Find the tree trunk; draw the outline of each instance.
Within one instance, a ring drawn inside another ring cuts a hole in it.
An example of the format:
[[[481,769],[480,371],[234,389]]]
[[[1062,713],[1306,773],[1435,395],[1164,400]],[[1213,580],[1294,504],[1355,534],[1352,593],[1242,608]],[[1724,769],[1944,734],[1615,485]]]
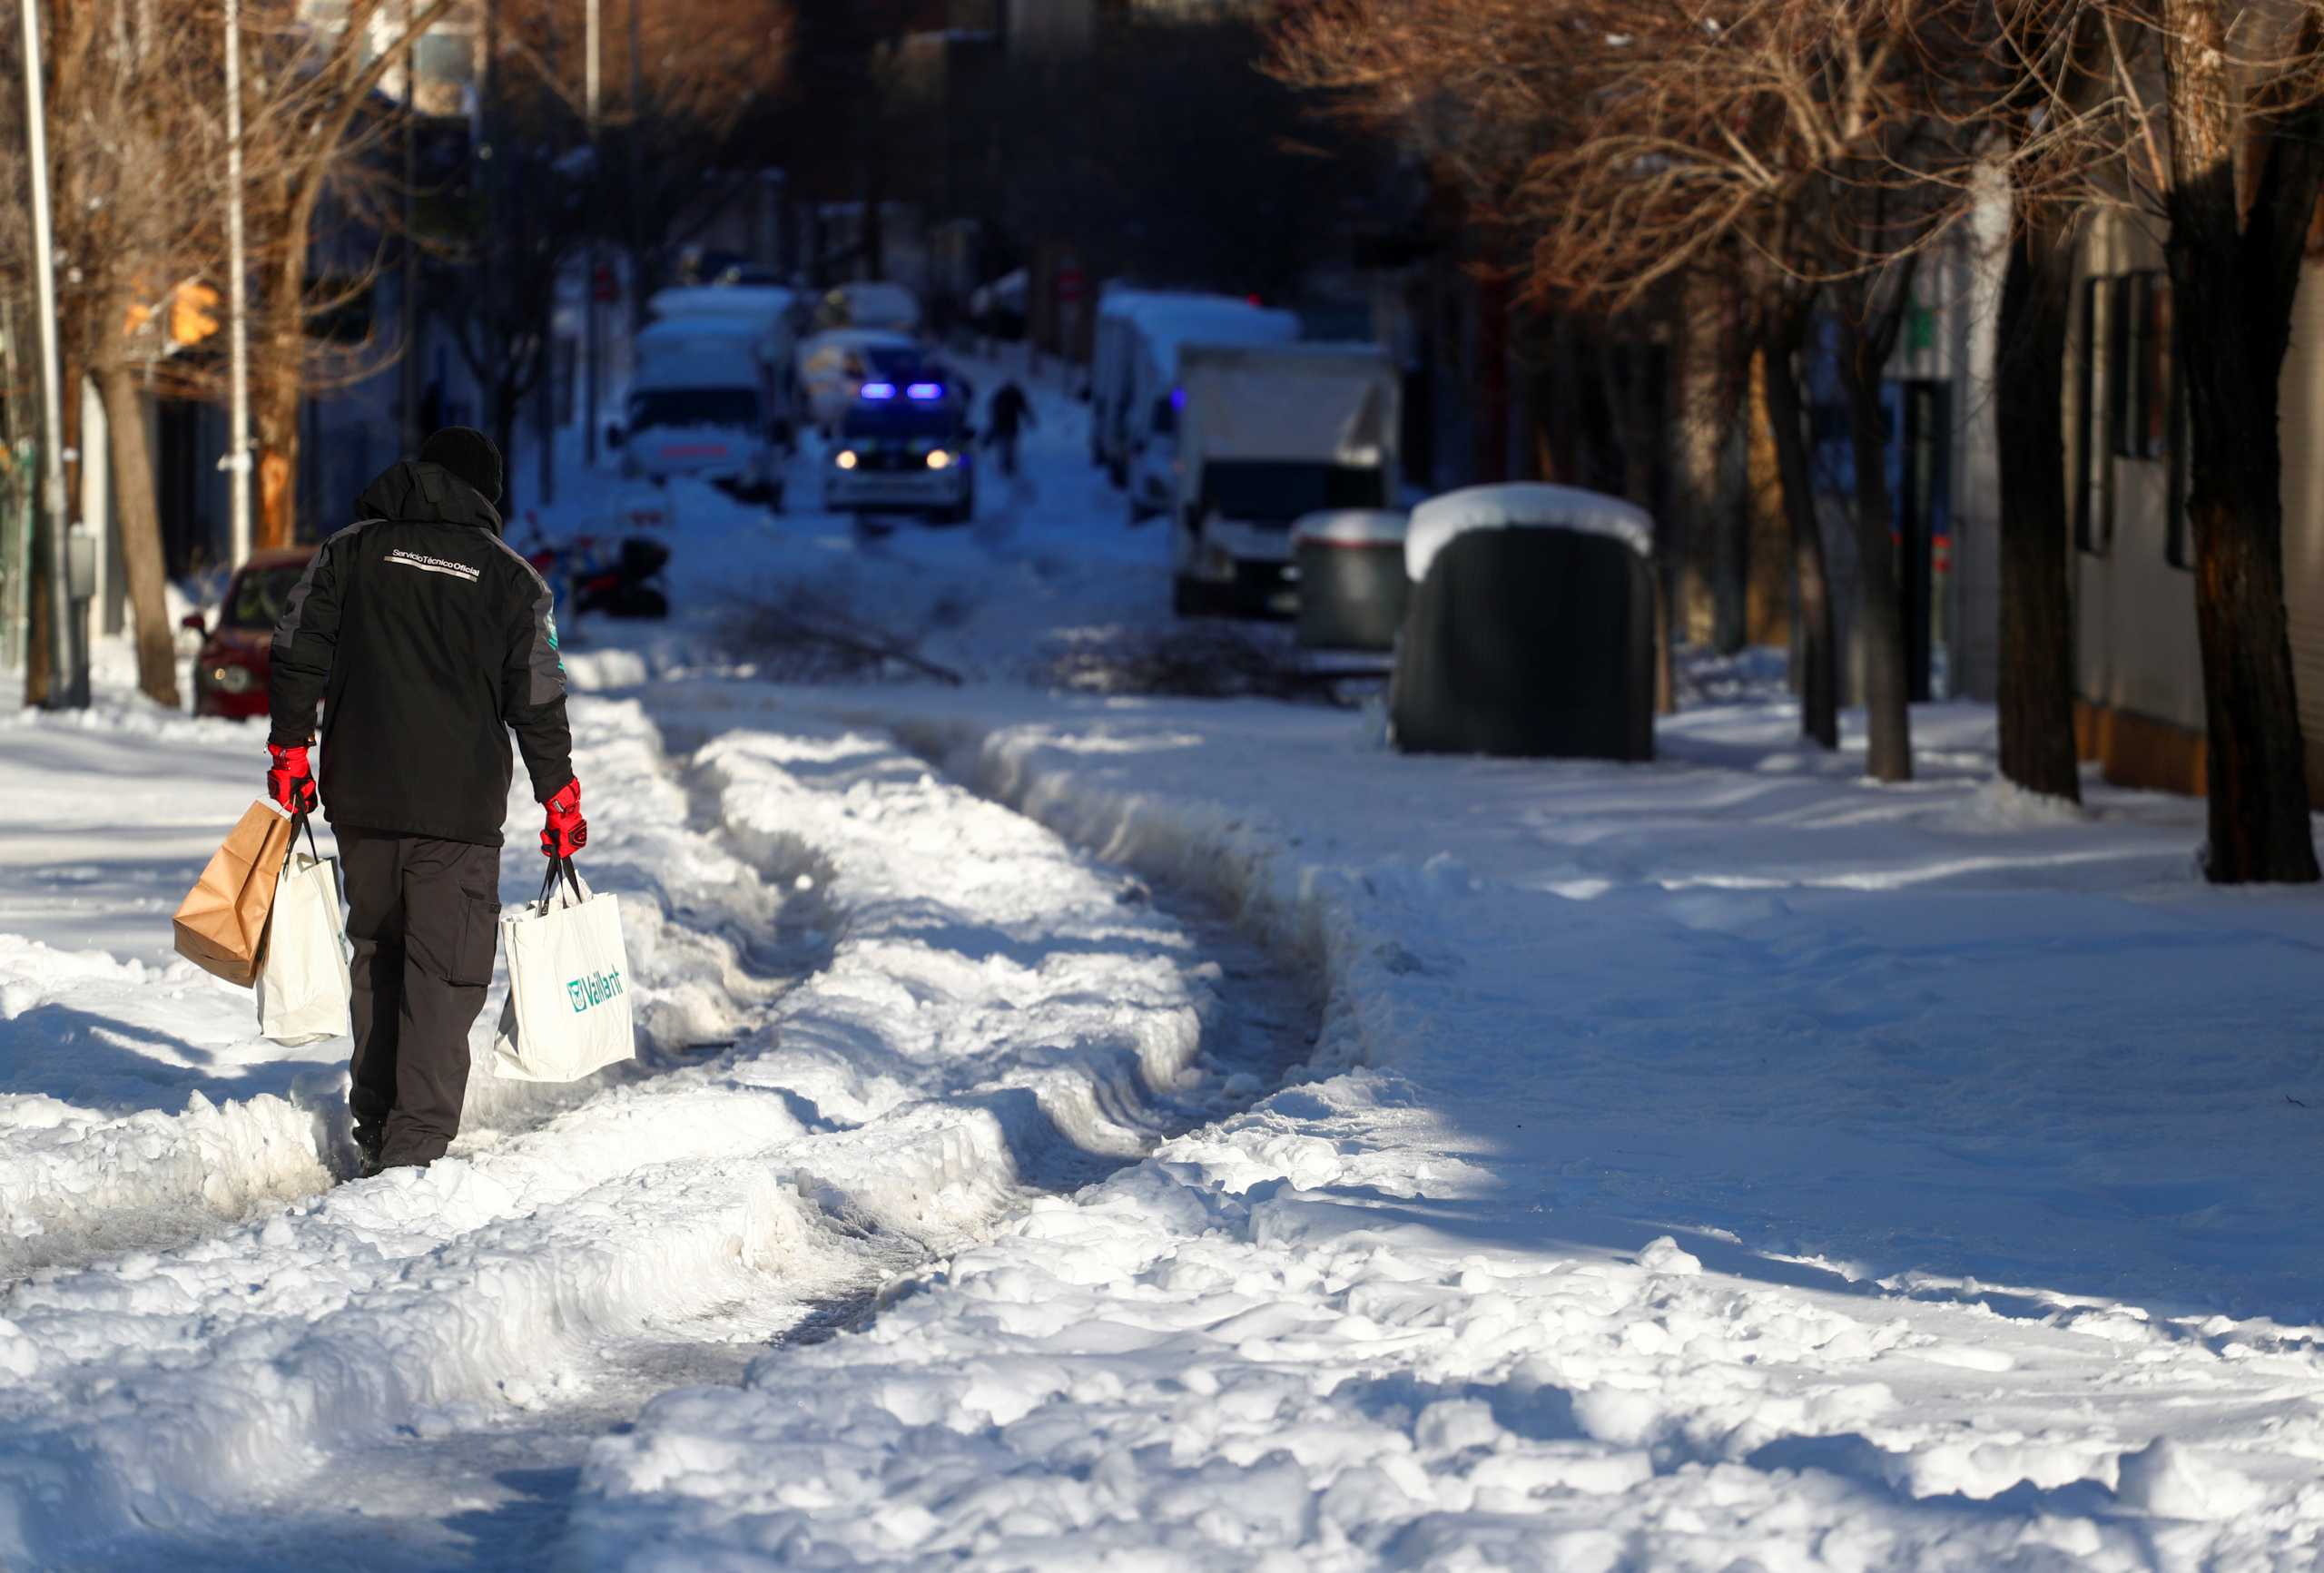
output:
[[[252,379],[259,394],[252,401],[252,421],[258,452],[252,475],[260,507],[253,526],[253,540],[258,550],[290,546],[297,538],[298,490],[296,482],[300,458],[300,409],[303,401],[303,333],[296,330],[288,335],[275,334],[263,340],[265,370]],[[295,316],[300,309],[295,300],[289,308]]]
[[[2190,415],[2186,505],[2205,693],[2209,834],[2205,872],[2216,883],[2319,880],[2284,598],[2278,388],[2319,181],[2319,116],[2312,100],[2263,129],[2250,115],[2251,87],[2236,78],[2224,7],[2191,0],[2165,0],[2161,8],[2169,120],[2170,178],[2163,204],[2171,227],[2165,251],[2172,284],[2174,345]],[[2240,152],[2257,175],[2248,208],[2237,175]],[[2316,47],[2316,20],[2305,24],[2300,48]]]
[[[1722,512],[1724,462],[1732,416],[1727,329],[1728,293],[1719,280],[1699,274],[1684,283],[1675,324],[1677,419],[1669,424],[1673,450],[1669,510],[1674,516],[1673,543],[1679,552],[1678,619],[1689,640],[1705,634],[1721,654],[1731,654],[1740,646],[1739,618],[1729,612],[1739,601],[1739,587],[1730,595],[1728,584],[1740,576],[1740,556],[1731,549],[1729,518]]]
[[[2311,882],[2319,877],[2311,832],[2303,739],[2289,644],[2282,566],[2279,377],[2287,323],[2258,322],[2260,302],[2220,282],[2220,270],[2175,236],[2170,247],[2175,320],[2191,414],[2187,507],[2205,693],[2209,837],[2205,872],[2214,883]]]
[[[28,482],[33,493],[27,506],[35,508],[25,586],[27,618],[25,704],[33,708],[44,706],[58,676],[54,670],[51,611],[52,592],[49,565],[52,549],[48,532],[53,526],[40,506],[41,482],[37,472]]]
[[[2001,595],[1998,711],[2000,770],[2004,778],[2028,791],[2076,802],[2080,800],[2073,713],[2073,665],[2069,567],[2072,547],[2063,439],[2063,382],[2073,273],[2061,236],[2036,216],[2024,219],[2011,244],[1998,310],[1996,391],[2000,477]]]
[[[1498,270],[1481,276],[1476,284],[1478,308],[1476,418],[1472,439],[1476,481],[1482,485],[1504,481],[1509,477],[1509,420],[1510,402],[1508,331],[1510,286]]]
[[[1788,526],[1797,610],[1797,646],[1799,652],[1802,734],[1829,751],[1839,747],[1834,618],[1818,519],[1815,506],[1802,400],[1794,358],[1806,327],[1804,308],[1778,308],[1778,322],[1764,336],[1762,389],[1766,413],[1772,432],[1785,519]]]
[[[1881,374],[1886,359],[1885,339],[1843,313],[1842,379],[1847,394],[1854,475],[1854,524],[1859,552],[1859,634],[1863,653],[1867,726],[1867,774],[1880,782],[1900,782],[1912,780],[1908,667],[1902,604],[1893,537],[1893,505],[1886,477],[1886,422],[1880,400]]]
[[[104,364],[97,379],[106,414],[112,454],[115,507],[137,653],[140,691],[160,704],[174,710],[179,704],[175,634],[167,613],[164,556],[145,425],[133,377],[124,365]]]

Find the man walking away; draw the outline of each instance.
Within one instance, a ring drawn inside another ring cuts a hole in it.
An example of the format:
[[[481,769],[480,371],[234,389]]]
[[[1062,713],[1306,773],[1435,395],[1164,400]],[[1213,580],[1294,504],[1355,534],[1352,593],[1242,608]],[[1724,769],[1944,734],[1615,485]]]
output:
[[[498,856],[512,768],[507,732],[513,731],[547,821],[540,841],[549,858],[567,857],[586,843],[550,591],[539,574],[500,536],[501,456],[483,433],[456,426],[430,436],[417,458],[388,468],[357,499],[354,522],[324,543],[288,601],[272,639],[269,793],[289,811],[311,811],[319,791],[307,755],[322,703],[320,801],[340,843],[354,951],[350,1109],[365,1170],[431,1164],[458,1135],[469,1066],[468,1037],[491,977],[499,913]]]
[[[1018,473],[1018,450],[1020,428],[1037,427],[1029,399],[1021,388],[1011,379],[994,393],[988,408],[988,445],[1000,448],[1001,473],[1013,478]]]

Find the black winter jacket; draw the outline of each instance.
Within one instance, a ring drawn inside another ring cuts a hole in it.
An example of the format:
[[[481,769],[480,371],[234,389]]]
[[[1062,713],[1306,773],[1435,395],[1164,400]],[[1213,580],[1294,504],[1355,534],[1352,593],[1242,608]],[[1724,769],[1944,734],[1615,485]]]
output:
[[[545,801],[573,779],[564,668],[558,654],[551,592],[538,573],[499,536],[500,517],[478,492],[436,464],[407,460],[385,471],[358,499],[355,522],[325,542],[290,598],[271,640],[271,742],[287,747],[310,740],[317,701],[323,703],[318,782],[326,816],[333,825],[499,846],[513,771],[507,732],[515,731],[537,800]]]

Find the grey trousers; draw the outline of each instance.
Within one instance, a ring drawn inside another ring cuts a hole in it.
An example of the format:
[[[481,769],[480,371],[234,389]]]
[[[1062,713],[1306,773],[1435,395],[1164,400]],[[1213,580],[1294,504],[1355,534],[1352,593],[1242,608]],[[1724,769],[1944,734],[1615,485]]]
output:
[[[458,1131],[469,1067],[468,1033],[484,1003],[497,939],[499,848],[353,829],[336,829],[349,905],[349,935],[353,946],[350,1111],[359,1137],[383,1136],[382,1165],[425,1165],[441,1155]]]

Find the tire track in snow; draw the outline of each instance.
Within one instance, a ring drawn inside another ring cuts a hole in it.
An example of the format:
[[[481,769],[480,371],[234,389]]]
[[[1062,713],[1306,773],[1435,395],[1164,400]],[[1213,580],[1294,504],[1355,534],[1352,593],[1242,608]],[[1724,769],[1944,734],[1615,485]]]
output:
[[[1265,1079],[1206,1058],[1225,977],[1132,879],[1092,867],[1030,821],[970,797],[876,739],[726,738],[705,752],[729,830],[745,851],[783,859],[803,840],[832,859],[848,928],[825,971],[776,1004],[774,1023],[708,1065],[606,1094],[466,1161],[332,1193],[312,1206],[123,1273],[61,1279],[0,1304],[0,1368],[18,1380],[0,1388],[0,1560],[104,1547],[142,1523],[197,1541],[239,1520],[229,1504],[268,1496],[292,1459],[308,1464],[508,1411],[586,1401],[572,1373],[601,1367],[598,1353],[748,1313],[789,1322],[1006,1218],[1039,1188],[1075,1185],[1263,1090]],[[602,706],[602,713],[648,731],[635,706]]]

